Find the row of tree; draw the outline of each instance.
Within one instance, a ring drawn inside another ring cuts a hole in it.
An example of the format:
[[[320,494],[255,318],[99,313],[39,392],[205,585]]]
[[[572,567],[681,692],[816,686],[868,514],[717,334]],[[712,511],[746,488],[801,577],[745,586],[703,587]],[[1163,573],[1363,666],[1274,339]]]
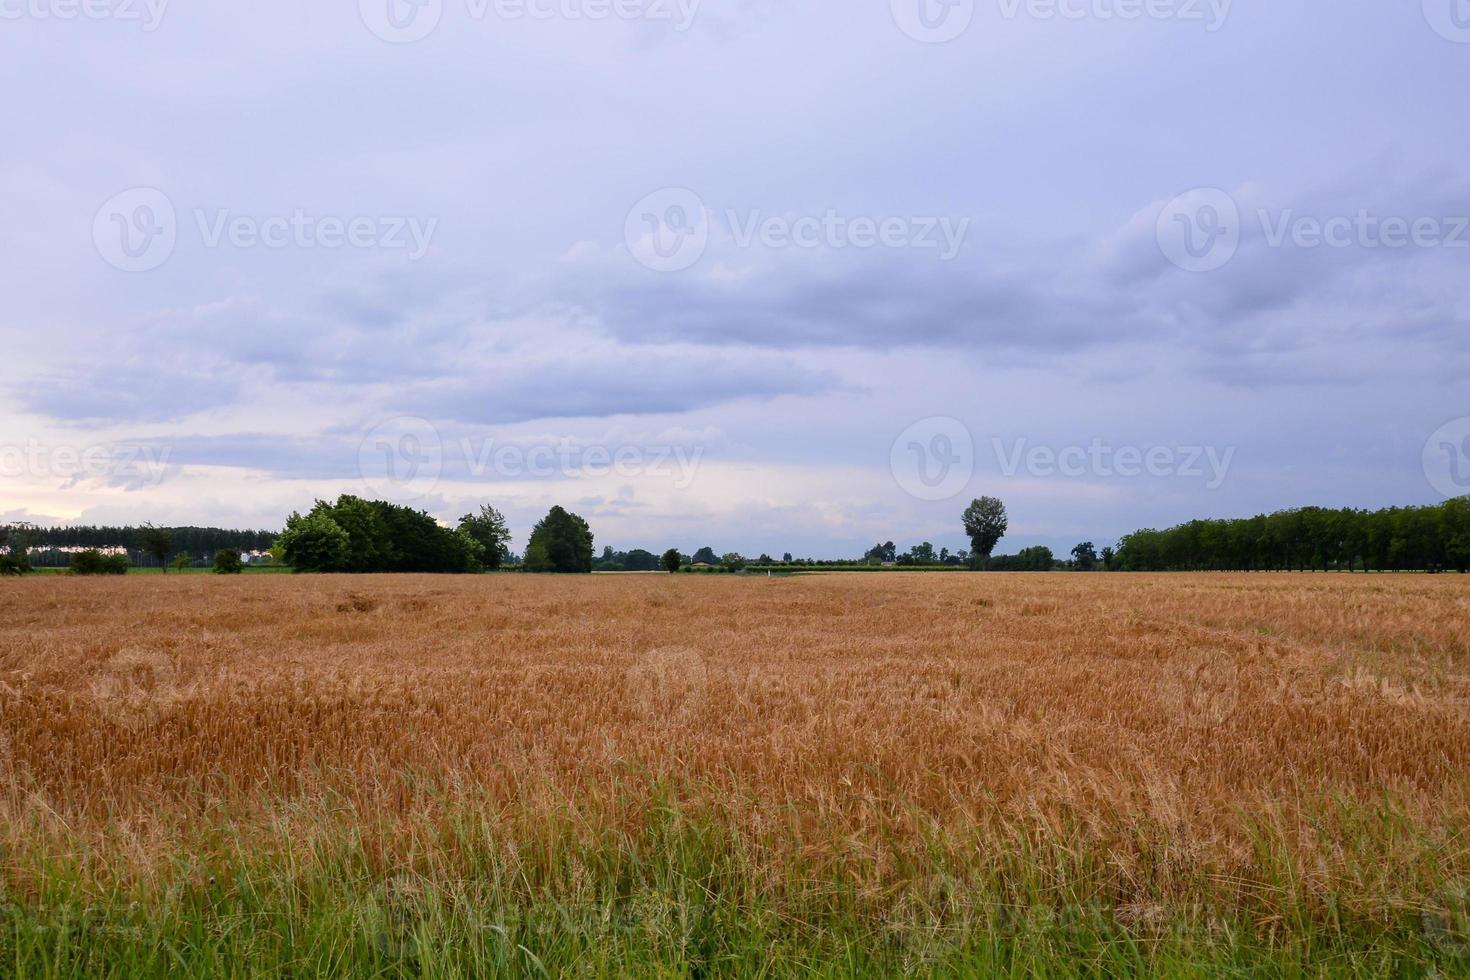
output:
[[[952,553],[947,547],[942,547],[936,552],[932,543],[926,541],[912,547],[908,551],[900,552],[892,541],[877,544],[863,555],[862,563],[870,565],[923,566],[943,565],[961,567],[968,564],[969,552],[963,548]]]
[[[169,535],[172,549],[194,555],[210,555],[224,548],[241,552],[266,551],[277,537],[278,532],[262,530],[241,530],[210,527],[182,527],[154,528],[150,525],[136,526],[99,526],[91,525],[44,527],[26,524],[0,525],[0,541],[7,541],[13,536],[23,536],[30,549],[83,549],[144,551],[144,539],[151,531],[162,530]]]
[[[1122,539],[1110,567],[1131,571],[1211,570],[1384,570],[1470,571],[1470,497],[1461,497],[1433,506],[1387,508],[1373,511],[1308,507],[1239,519],[1194,521],[1165,530],[1143,529]]]
[[[639,548],[624,553],[608,547],[594,560],[592,532],[586,520],[556,505],[534,528],[523,560],[510,551],[511,535],[504,516],[488,504],[448,529],[424,511],[344,494],[334,504],[319,500],[305,516],[294,512],[272,544],[268,532],[155,527],[43,529],[25,525],[0,526],[0,575],[29,572],[32,549],[68,547],[74,572],[103,575],[126,569],[132,551],[152,557],[166,570],[169,556],[179,550],[176,567],[190,564],[204,542],[243,541],[254,549],[269,547],[276,558],[303,572],[405,572],[466,573],[518,564],[528,572],[669,571],[706,568],[729,572],[745,571],[748,560],[736,553],[718,555],[708,545],[687,556],[674,548],[659,556]],[[997,571],[1103,570],[1110,571],[1254,570],[1470,570],[1470,496],[1433,506],[1389,508],[1375,511],[1308,507],[1235,520],[1198,520],[1161,531],[1146,528],[1124,537],[1116,550],[1083,542],[1072,549],[1070,560],[1058,560],[1046,546],[1027,548],[1012,556],[991,554],[1009,526],[1003,502],[986,496],[973,501],[961,517],[972,549],[953,552],[924,542],[900,554],[891,540],[867,550],[861,565],[955,566]],[[797,560],[788,551],[779,562],[764,553],[753,563],[759,566],[851,567],[854,562]],[[215,571],[238,572],[241,559],[236,548],[215,548]]]

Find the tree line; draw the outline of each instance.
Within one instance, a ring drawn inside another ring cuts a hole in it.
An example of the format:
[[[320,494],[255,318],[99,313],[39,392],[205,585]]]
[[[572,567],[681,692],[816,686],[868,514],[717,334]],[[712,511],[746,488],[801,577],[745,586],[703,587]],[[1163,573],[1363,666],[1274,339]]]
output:
[[[1430,506],[1393,507],[1376,510],[1338,509],[1305,507],[1239,519],[1197,520],[1164,530],[1144,529],[1124,537],[1108,567],[1126,571],[1188,571],[1211,570],[1266,571],[1307,570],[1384,571],[1421,570],[1433,572],[1470,570],[1470,499],[1469,495]]]
[[[534,526],[525,555],[519,558],[510,551],[511,535],[504,515],[488,504],[448,528],[424,511],[344,494],[334,502],[317,501],[307,514],[292,513],[282,534],[212,528],[108,527],[40,528],[29,525],[0,525],[0,575],[31,571],[33,554],[66,547],[74,573],[119,575],[144,554],[167,570],[170,555],[180,570],[213,546],[215,572],[236,574],[241,568],[239,550],[269,550],[274,559],[303,572],[392,572],[471,573],[511,567],[534,573],[744,571],[751,567],[851,568],[855,566],[946,567],[994,571],[1273,571],[1277,570],[1470,571],[1470,495],[1437,505],[1366,510],[1304,507],[1238,519],[1196,520],[1164,530],[1144,529],[1123,537],[1116,549],[1080,542],[1063,561],[1044,546],[1027,547],[1014,555],[992,554],[1009,527],[1004,503],[990,496],[973,500],[961,517],[971,548],[951,552],[925,541],[900,554],[892,541],[876,544],[857,561],[794,559],[788,551],[779,561],[764,553],[754,560],[704,546],[689,556],[673,548],[660,555],[640,549],[619,552],[608,546],[594,559],[592,530],[585,519],[556,505]]]
[[[149,526],[106,526],[84,525],[57,527],[42,527],[26,524],[0,525],[0,542],[19,537],[33,550],[62,549],[83,549],[143,551],[143,537]],[[265,530],[245,530],[189,526],[163,528],[170,536],[175,550],[193,555],[211,555],[223,548],[246,552],[267,550],[278,536],[278,532]]]

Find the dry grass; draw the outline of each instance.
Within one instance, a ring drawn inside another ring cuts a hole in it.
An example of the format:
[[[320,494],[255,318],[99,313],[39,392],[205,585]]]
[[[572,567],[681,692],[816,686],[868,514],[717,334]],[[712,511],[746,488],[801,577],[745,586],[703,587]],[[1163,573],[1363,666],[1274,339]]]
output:
[[[541,812],[629,821],[653,781],[719,814],[724,824],[773,853],[855,862],[875,888],[905,876],[905,856],[939,848],[961,864],[983,861],[988,847],[1069,848],[1115,903],[1138,912],[1216,894],[1243,902],[1286,866],[1296,889],[1361,895],[1364,902],[1431,908],[1447,882],[1463,881],[1470,765],[1470,581],[1459,577],[1308,575],[1056,575],[833,575],[779,579],[716,577],[315,577],[39,579],[0,584],[0,818],[12,849],[52,833],[57,841],[90,840],[114,871],[165,860],[183,836],[275,826],[286,805],[360,828],[391,866],[417,822],[459,804],[516,813],[523,829]],[[1361,824],[1391,810],[1408,830]]]

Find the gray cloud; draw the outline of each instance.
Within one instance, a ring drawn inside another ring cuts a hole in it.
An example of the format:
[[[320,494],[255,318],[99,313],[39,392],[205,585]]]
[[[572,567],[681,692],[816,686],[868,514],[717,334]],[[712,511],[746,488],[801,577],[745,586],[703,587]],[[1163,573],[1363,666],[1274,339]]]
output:
[[[1470,410],[1470,286],[1464,249],[1273,248],[1252,219],[1230,264],[1206,275],[1174,268],[1154,240],[1159,206],[1188,187],[1227,188],[1250,219],[1258,207],[1323,219],[1367,210],[1410,218],[1470,213],[1470,129],[1461,124],[1470,50],[1434,33],[1416,4],[1240,4],[1217,33],[1185,23],[1009,18],[987,7],[964,36],[925,46],[899,31],[887,6],[706,0],[690,29],[572,19],[471,22],[461,5],[421,44],[387,45],[366,30],[355,6],[262,1],[171,8],[158,30],[26,16],[7,22],[0,81],[28,95],[0,106],[0,267],[6,271],[0,322],[0,442],[88,430],[145,432],[174,448],[172,476],[153,496],[86,484],[24,487],[4,506],[38,513],[115,514],[163,499],[185,519],[255,522],[281,506],[277,479],[352,483],[361,439],[381,418],[427,416],[449,442],[511,430],[545,439],[636,426],[710,433],[765,491],[753,502],[728,482],[642,509],[611,497],[602,505],[621,534],[826,553],[953,524],[953,506],[925,509],[901,497],[887,471],[891,439],[911,421],[936,414],[964,419],[978,432],[1146,443],[1166,423],[1180,440],[1241,445],[1240,480],[1206,500],[1182,490],[1076,498],[1008,487],[1028,523],[1101,536],[1175,518],[1316,500],[1375,505],[1429,495],[1418,456],[1428,432]],[[966,247],[947,263],[931,251],[736,247],[719,235],[691,271],[660,276],[636,265],[622,242],[629,209],[659,187],[691,187],[716,211],[974,219]],[[374,249],[207,245],[196,230],[194,209],[267,219],[300,208],[318,217],[405,216],[438,221],[431,248],[416,262]],[[138,186],[163,190],[180,212],[178,247],[159,269],[131,275],[106,264],[90,235],[100,204]],[[244,465],[259,478],[207,470]]]
[[[478,424],[507,424],[541,419],[604,418],[625,415],[677,414],[747,399],[762,399],[785,395],[822,395],[839,386],[832,373],[807,369],[780,358],[677,356],[646,349],[636,353],[586,357],[579,360],[525,364],[513,377],[473,379],[433,385],[395,402],[396,407],[408,412]]]

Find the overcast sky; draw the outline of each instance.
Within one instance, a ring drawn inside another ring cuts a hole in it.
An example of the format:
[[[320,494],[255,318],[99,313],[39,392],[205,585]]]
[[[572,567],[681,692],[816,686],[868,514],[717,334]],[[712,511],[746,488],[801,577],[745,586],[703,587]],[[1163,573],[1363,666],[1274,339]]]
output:
[[[1012,531],[998,549],[1111,541],[1135,528],[1311,504],[1367,507],[1436,502],[1470,484],[1470,0],[1227,2],[1220,0],[459,0],[0,0],[0,521],[277,526],[315,498],[353,492],[413,503],[448,521],[486,501],[507,512],[521,548],[534,520],[558,501],[586,516],[601,545],[850,557],[879,540],[963,547],[959,511],[982,492],[1008,503]]]

